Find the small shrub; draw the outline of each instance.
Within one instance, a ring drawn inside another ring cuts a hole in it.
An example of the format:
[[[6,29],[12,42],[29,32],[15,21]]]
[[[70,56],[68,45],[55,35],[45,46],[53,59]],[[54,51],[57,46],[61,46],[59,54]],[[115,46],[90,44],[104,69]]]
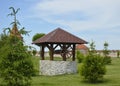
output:
[[[80,63],[83,61],[83,60],[85,56],[79,51],[77,49],[76,56],[79,64]]]
[[[37,51],[35,50],[32,51],[33,56],[35,56],[37,53]]]
[[[93,41],[90,45],[89,53],[88,54],[84,60],[80,68],[79,67],[80,70],[79,71],[82,77],[83,75],[84,79],[90,82],[95,83],[99,81],[100,80],[102,80],[103,76],[106,72],[106,69],[103,57],[99,56],[101,55],[96,54],[94,42]]]
[[[104,63],[107,64],[111,64],[111,60],[112,61],[110,56],[106,56],[105,58],[104,56]]]
[[[106,42],[104,44],[103,57],[104,55],[104,63],[107,64],[111,64],[111,60],[112,61],[110,56],[109,55],[110,51],[108,49],[109,44]]]
[[[117,53],[117,57],[118,59],[120,55],[120,51],[118,49]]]
[[[79,69],[80,74],[84,77],[84,79],[89,81],[90,82],[94,83],[100,80],[102,80],[103,76],[106,72],[105,64],[104,63],[103,58],[99,55],[90,55],[86,56],[86,57],[82,65],[81,66],[80,71]]]

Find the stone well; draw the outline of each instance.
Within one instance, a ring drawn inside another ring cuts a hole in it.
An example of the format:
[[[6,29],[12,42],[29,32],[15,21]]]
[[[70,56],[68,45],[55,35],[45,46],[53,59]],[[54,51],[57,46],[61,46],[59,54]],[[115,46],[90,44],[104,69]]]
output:
[[[40,60],[40,75],[50,75],[48,76],[56,75],[67,74],[76,73],[77,71],[77,65],[76,61],[56,61],[44,60]]]

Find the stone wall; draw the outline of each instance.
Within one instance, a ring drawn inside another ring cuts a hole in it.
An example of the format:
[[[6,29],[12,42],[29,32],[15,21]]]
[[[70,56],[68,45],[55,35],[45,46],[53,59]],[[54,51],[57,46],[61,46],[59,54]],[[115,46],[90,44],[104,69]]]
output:
[[[40,75],[50,75],[50,76],[54,75],[67,74],[76,73],[77,71],[77,67],[76,63],[77,65],[76,61],[56,61],[44,60],[40,60]]]

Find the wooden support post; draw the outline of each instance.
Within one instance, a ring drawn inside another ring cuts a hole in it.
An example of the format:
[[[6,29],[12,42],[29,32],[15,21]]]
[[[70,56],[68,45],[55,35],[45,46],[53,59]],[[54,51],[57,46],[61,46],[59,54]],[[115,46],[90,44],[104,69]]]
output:
[[[53,55],[53,50],[50,50],[50,60],[54,60]]]
[[[75,44],[73,44],[73,47],[72,52],[73,56],[72,61],[75,61]]]
[[[44,47],[46,46],[42,45],[41,48],[41,52],[40,50],[41,53],[41,57],[43,61],[44,59]]]
[[[63,50],[62,48],[63,52],[63,61],[66,61],[66,46],[67,45],[63,44]]]
[[[50,44],[49,48],[50,46],[50,60],[54,60],[53,55],[54,55],[54,51],[53,44]]]

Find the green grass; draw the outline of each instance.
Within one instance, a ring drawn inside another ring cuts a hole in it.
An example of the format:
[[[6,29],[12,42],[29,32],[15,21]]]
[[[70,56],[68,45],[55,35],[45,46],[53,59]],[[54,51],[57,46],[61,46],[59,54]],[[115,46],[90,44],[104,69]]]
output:
[[[34,68],[36,72],[36,73],[34,74],[39,75],[39,65],[40,57],[36,57],[34,55],[32,59],[34,67]]]
[[[92,84],[87,82],[85,82],[83,81],[81,76],[77,73],[77,74],[62,75],[54,76],[42,76],[38,75],[39,73],[39,69],[38,71],[39,67],[39,62],[40,58],[38,57],[33,57],[32,60],[34,65],[37,72],[36,71],[36,76],[32,77],[32,86],[120,86],[120,58],[112,58],[112,64],[105,66],[107,67],[107,71],[105,77],[104,75],[104,79],[103,82],[99,83]],[[1,82],[1,77],[0,80]]]
[[[93,84],[86,82],[83,81],[81,76],[78,74],[63,75],[55,76],[40,76],[38,75],[32,78],[32,86],[120,86],[120,59],[118,58],[112,58],[112,64],[105,66],[107,67],[107,71],[105,77],[104,75],[104,79],[103,82],[99,83]],[[36,63],[34,65],[36,66],[36,70],[39,66],[38,64],[39,58],[34,58],[34,60],[32,60]]]

